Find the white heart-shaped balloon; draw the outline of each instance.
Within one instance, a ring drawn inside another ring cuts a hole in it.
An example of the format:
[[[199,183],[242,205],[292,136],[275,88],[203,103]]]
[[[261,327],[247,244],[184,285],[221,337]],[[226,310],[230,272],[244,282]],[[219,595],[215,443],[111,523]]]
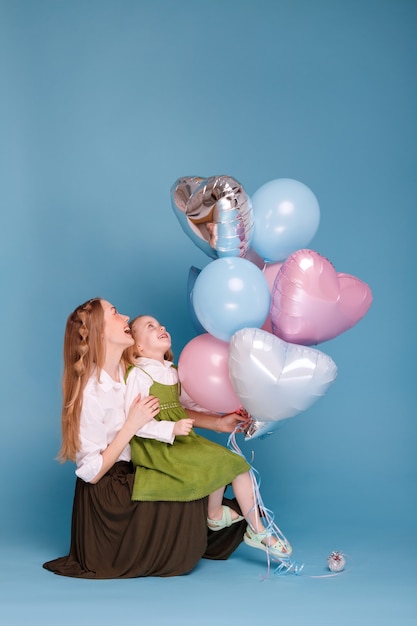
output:
[[[290,344],[266,331],[256,328],[245,328],[235,333],[231,338],[229,356],[229,374],[233,387],[243,406],[254,419],[264,422],[281,420],[292,417],[308,408],[324,395],[337,376],[337,366],[330,357],[317,349],[295,344]]]

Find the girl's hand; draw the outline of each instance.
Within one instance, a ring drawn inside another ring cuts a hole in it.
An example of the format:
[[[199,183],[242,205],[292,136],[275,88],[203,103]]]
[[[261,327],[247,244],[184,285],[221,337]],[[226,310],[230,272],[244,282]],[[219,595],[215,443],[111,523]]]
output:
[[[159,399],[153,396],[147,396],[143,398],[139,393],[132,403],[126,420],[132,428],[133,433],[139,430],[159,413]]]
[[[184,418],[175,423],[175,425],[173,429],[173,433],[175,436],[180,435],[188,435],[190,432],[194,424],[194,420],[189,418]]]

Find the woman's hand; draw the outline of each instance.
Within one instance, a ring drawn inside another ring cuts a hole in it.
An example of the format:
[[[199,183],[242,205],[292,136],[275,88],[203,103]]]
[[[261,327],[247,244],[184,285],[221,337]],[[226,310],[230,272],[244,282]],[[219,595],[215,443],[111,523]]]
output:
[[[129,426],[132,430],[132,436],[159,413],[160,407],[159,399],[153,396],[147,396],[142,398],[141,394],[139,394],[132,402],[126,421]]]
[[[173,434],[176,436],[181,435],[185,436],[189,434],[194,424],[194,420],[189,418],[184,418],[175,423],[175,425],[173,429]]]
[[[237,428],[239,432],[245,432],[252,420],[251,416],[242,408],[238,411],[224,415],[204,413],[187,409],[185,409],[189,417],[193,418],[195,427],[199,428],[203,428],[215,431],[219,433],[232,433]]]
[[[218,418],[217,427],[217,432],[227,433],[231,433],[237,428],[239,432],[245,432],[251,422],[251,418],[246,411],[242,409],[241,411],[223,415],[223,416]]]

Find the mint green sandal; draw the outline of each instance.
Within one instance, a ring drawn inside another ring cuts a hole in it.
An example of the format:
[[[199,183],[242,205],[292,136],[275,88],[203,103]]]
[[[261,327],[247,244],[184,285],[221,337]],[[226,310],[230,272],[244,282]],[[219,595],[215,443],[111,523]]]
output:
[[[271,533],[264,532],[256,533],[248,524],[244,537],[244,541],[248,546],[262,550],[268,553],[272,557],[280,559],[286,559],[292,554],[292,548],[288,541],[283,537],[282,539],[278,538],[272,544],[267,546],[263,541],[265,538],[271,537]]]
[[[238,515],[238,517],[234,519],[232,517],[232,510],[228,506],[222,505],[222,518],[218,520],[213,520],[207,517],[207,525],[211,531],[218,531],[223,529],[243,520],[245,517]]]

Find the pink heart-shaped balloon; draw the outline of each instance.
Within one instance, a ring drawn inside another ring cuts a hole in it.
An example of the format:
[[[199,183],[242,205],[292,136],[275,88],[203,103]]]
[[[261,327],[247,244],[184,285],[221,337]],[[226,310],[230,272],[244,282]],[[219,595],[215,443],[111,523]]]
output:
[[[372,294],[369,286],[354,276],[337,272],[331,262],[313,250],[303,249],[290,255],[280,269],[275,280],[271,296],[270,316],[273,334],[288,342],[306,345],[317,344],[335,337],[352,327],[366,314],[372,302]]]
[[[280,263],[268,264],[270,263],[264,264],[263,273],[267,281],[270,294],[272,294],[273,286],[277,275],[283,263],[279,262]],[[268,332],[272,333],[272,324],[269,312],[267,318],[262,326],[262,329]]]

